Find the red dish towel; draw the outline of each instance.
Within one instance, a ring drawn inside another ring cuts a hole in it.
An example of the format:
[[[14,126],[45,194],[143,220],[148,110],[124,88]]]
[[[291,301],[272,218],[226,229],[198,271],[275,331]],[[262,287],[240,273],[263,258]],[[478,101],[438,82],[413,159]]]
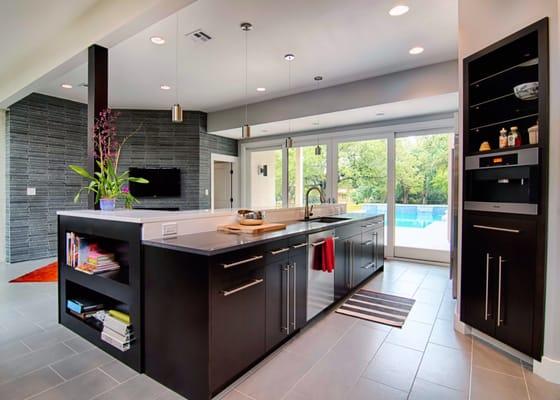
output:
[[[335,259],[334,244],[334,240],[332,236],[330,236],[325,239],[325,242],[322,247],[322,270],[327,272],[332,273],[335,268]]]

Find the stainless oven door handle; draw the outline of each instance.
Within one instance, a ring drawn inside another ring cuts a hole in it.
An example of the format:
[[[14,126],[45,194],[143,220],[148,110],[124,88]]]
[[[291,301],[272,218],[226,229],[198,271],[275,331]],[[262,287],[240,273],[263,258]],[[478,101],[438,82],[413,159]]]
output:
[[[492,257],[491,257],[489,253],[486,253],[486,271],[485,292],[485,320],[487,320],[491,316],[489,312],[489,274],[490,260],[494,258]]]

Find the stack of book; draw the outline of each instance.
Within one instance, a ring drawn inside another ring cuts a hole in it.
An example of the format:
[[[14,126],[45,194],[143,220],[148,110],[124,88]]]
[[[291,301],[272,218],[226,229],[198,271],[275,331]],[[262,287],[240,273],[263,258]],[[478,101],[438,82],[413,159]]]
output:
[[[78,298],[71,299],[67,299],[67,308],[69,313],[86,322],[94,326],[99,329],[102,327],[102,324],[97,317],[98,312],[104,308],[104,305],[101,303],[89,300]]]
[[[78,235],[73,232],[67,232],[66,237],[66,264],[74,268],[84,263],[88,257],[89,249],[89,244],[87,238]]]
[[[126,351],[130,349],[130,345],[134,338],[134,334],[130,322],[130,317],[128,314],[115,310],[109,310],[105,316],[103,324],[103,329],[101,335],[101,339],[121,351]]]
[[[78,265],[75,269],[80,271],[91,275],[109,272],[119,270],[120,268],[119,264],[115,260],[114,254],[100,250],[94,245],[90,245],[88,251],[88,255],[84,262]]]

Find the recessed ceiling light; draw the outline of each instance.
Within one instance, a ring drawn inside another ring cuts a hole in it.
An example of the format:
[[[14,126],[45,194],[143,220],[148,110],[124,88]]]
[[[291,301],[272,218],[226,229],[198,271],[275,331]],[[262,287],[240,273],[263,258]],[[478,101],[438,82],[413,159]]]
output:
[[[150,41],[154,44],[158,45],[162,45],[165,44],[166,40],[159,36],[154,36],[150,38]]]
[[[165,90],[169,90],[172,88],[168,85],[162,85],[161,84],[160,89]]]
[[[403,15],[409,11],[409,7],[405,5],[398,5],[390,9],[389,14],[392,16],[399,16]]]
[[[70,89],[74,87],[72,85],[67,83],[63,83],[62,85],[61,83],[61,87],[66,89]]]
[[[416,46],[418,47],[414,47],[409,50],[409,54],[413,55],[417,55],[422,53],[423,51],[424,53],[424,48],[422,47]]]
[[[288,61],[293,61],[295,59],[295,55],[290,53],[289,53],[284,56],[284,59]]]
[[[256,88],[256,91],[259,92],[265,92],[266,90],[266,88],[264,87],[260,87]]]

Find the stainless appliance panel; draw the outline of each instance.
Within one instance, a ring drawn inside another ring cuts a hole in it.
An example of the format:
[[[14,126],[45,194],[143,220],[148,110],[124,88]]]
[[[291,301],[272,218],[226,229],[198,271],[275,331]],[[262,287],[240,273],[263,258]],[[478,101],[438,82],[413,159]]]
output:
[[[494,168],[506,168],[513,165],[503,165],[484,167],[480,167],[480,159],[490,157],[499,157],[508,155],[513,154],[517,154],[518,159],[517,160],[516,166],[538,165],[539,161],[539,149],[535,147],[526,149],[516,150],[509,151],[492,154],[484,154],[473,156],[465,157],[465,170],[485,169]]]
[[[334,274],[313,269],[313,264],[315,251],[320,251],[321,246],[320,242],[324,241],[327,237],[334,237],[334,229],[308,235],[308,274],[307,297],[307,319],[308,321],[328,307],[334,302]]]
[[[530,203],[516,203],[494,202],[487,202],[465,201],[464,204],[464,210],[483,211],[505,213],[519,214],[530,215],[538,215],[538,205]]]

